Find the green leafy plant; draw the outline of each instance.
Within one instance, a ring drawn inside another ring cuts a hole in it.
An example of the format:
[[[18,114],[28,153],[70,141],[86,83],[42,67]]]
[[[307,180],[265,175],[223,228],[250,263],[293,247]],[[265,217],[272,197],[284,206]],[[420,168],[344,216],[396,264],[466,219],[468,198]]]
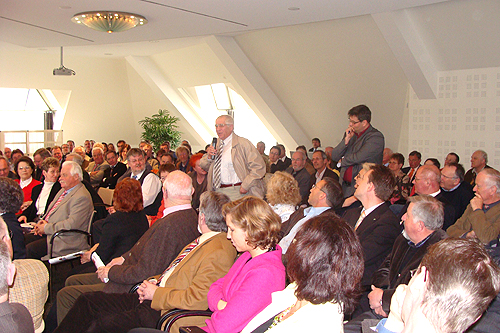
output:
[[[176,147],[180,143],[181,137],[181,133],[178,129],[177,122],[180,120],[177,117],[170,115],[169,111],[160,109],[159,112],[151,117],[147,117],[139,122],[144,131],[141,136],[141,138],[150,142],[153,147],[154,151],[158,150],[163,142],[169,141],[172,147]]]

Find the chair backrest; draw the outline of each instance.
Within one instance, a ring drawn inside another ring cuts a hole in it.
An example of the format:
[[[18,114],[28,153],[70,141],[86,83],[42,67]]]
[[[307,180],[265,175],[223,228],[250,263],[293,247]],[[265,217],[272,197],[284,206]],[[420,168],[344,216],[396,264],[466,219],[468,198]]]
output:
[[[98,190],[98,194],[101,198],[102,199],[104,204],[108,206],[112,206],[113,200],[114,189],[102,188],[101,186]]]

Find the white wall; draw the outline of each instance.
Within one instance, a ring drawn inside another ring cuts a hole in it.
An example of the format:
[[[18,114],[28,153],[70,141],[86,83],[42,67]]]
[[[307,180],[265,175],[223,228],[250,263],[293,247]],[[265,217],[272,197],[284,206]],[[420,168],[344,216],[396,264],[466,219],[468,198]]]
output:
[[[447,154],[452,151],[456,152],[460,157],[460,161],[464,166],[466,170],[470,168],[470,157],[475,150],[481,149],[488,153],[489,160],[488,164],[496,169],[500,168],[500,142],[497,137],[500,127],[500,67],[440,72],[438,80],[438,98],[434,100],[419,100],[413,92],[410,92],[408,128],[409,135],[406,156],[409,151],[416,150],[421,151],[423,160],[433,156],[443,164]]]

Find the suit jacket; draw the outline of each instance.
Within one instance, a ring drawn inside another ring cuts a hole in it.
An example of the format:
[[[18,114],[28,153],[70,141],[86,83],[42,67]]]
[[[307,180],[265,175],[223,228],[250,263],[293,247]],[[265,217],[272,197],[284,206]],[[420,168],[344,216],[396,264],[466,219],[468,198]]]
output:
[[[32,203],[21,215],[26,216],[27,220],[31,222],[36,218],[37,212],[36,203],[39,197],[45,183],[43,183],[36,186],[32,189],[32,193],[31,197]],[[43,215],[47,214],[47,209],[54,198],[61,188],[59,181],[56,181],[52,187],[48,197],[47,201]]]
[[[197,213],[192,209],[186,209],[171,213],[156,222],[152,225],[129,251],[121,256],[126,259],[122,265],[114,265],[109,271],[108,276],[110,281],[104,286],[104,291],[110,293],[126,293],[135,284],[151,276],[161,274],[176,257],[182,249],[200,235],[197,229]]]
[[[15,214],[16,213],[5,213],[1,216],[4,220],[7,225],[8,229],[12,234],[11,240],[13,249],[13,259],[26,259],[26,248],[24,240],[24,236],[23,231],[19,223]]]
[[[242,187],[248,191],[248,195],[251,195],[263,198],[265,191],[264,185],[262,179],[265,175],[266,167],[264,160],[253,144],[248,140],[237,135],[233,131],[232,136],[232,143],[231,156],[234,169],[238,177],[242,182]],[[207,177],[207,189],[208,191],[212,190],[212,183],[214,160],[208,158],[208,154],[205,154],[200,161],[200,166],[208,172]],[[218,147],[220,139],[218,139],[217,145]]]
[[[472,230],[473,230],[481,242],[486,244],[495,239],[498,238],[500,231],[500,202],[485,212],[482,210],[472,210],[470,203],[461,218],[454,224],[448,228],[447,232],[450,237],[460,237],[464,234]]]
[[[464,176],[464,181],[468,183],[473,187],[475,186],[475,180],[477,175],[474,171],[473,172],[474,168],[472,168],[468,170]],[[486,165],[484,168],[484,169],[491,168],[490,166]]]
[[[345,145],[345,132],[342,139],[337,146],[333,149],[331,157],[333,161],[337,161],[342,158],[340,174],[340,179],[343,187],[344,197],[348,197],[354,194],[354,178],[360,171],[363,163],[369,162],[377,164],[381,164],[383,159],[384,137],[382,133],[371,126],[359,138],[355,135],[350,139],[347,145]],[[343,179],[345,173],[349,166],[353,166],[351,183],[346,183]]]
[[[207,296],[210,286],[220,278],[227,274],[234,262],[236,255],[236,251],[227,237],[227,233],[219,233],[204,242],[191,251],[191,252],[185,259],[181,260],[167,280],[165,286],[157,289],[152,299],[151,308],[162,311],[162,315],[166,311],[176,308],[192,310],[206,310],[208,307]],[[160,275],[154,276],[158,280]]]
[[[391,251],[396,237],[402,232],[402,227],[399,220],[390,209],[390,206],[386,201],[365,217],[359,226],[356,230],[359,239],[363,249],[365,264],[365,269],[361,283],[365,290],[369,290],[372,277],[375,272],[380,266],[384,260]],[[361,213],[362,207],[350,209],[343,215],[344,219],[354,228]]]
[[[291,167],[290,167],[288,168],[287,168],[286,172],[292,174],[296,181],[298,182],[299,190],[302,199],[300,203],[301,204],[307,204],[310,192],[311,186],[311,177],[310,175],[304,167],[300,170],[294,175],[295,170]]]
[[[45,226],[44,230],[47,237],[48,252],[50,255],[50,246],[49,242],[52,235],[57,231],[65,229],[78,229],[84,231],[88,231],[88,227],[90,222],[90,217],[94,209],[91,196],[82,183],[76,184],[71,192],[67,194],[57,206],[48,218],[48,222]],[[53,257],[64,255],[81,250],[87,250],[89,247],[86,236],[79,234],[67,234],[54,241],[53,248]],[[53,201],[48,208],[46,212],[50,212],[60,196],[64,191],[62,188],[58,193]]]
[[[413,180],[414,180],[419,167],[422,165],[420,163],[419,165],[415,170],[411,178],[410,180],[409,178],[409,183],[412,184],[413,184]],[[407,174],[408,176],[411,169],[411,167],[407,166],[409,167],[405,167],[401,169],[403,173]]]
[[[118,179],[127,171],[127,167],[124,163],[120,162],[117,162],[117,163],[112,169],[111,166],[104,171],[104,173],[103,178],[99,186],[100,187],[108,188],[111,189],[115,189]]]
[[[95,188],[98,188],[100,183],[102,180],[104,176],[104,172],[105,170],[110,168],[109,164],[105,161],[96,168],[95,163],[96,162],[90,162],[90,163],[86,169],[90,176],[90,181],[91,185]],[[91,173],[95,171],[97,171],[97,173],[93,175]]]
[[[411,271],[418,268],[423,257],[429,247],[447,237],[446,233],[442,229],[438,229],[431,234],[424,244],[417,248],[410,246],[407,239],[402,234],[397,237],[392,250],[378,270],[375,273],[372,279],[372,284],[379,288],[385,289],[383,292],[382,304],[385,312],[389,314],[391,299],[397,286],[401,284],[408,284],[412,276]],[[406,258],[411,253],[411,258]]]
[[[333,171],[327,168],[326,168],[320,180],[322,180],[325,178],[331,178],[336,180],[339,181],[339,176]],[[310,180],[311,186],[316,183],[316,172],[310,176]]]

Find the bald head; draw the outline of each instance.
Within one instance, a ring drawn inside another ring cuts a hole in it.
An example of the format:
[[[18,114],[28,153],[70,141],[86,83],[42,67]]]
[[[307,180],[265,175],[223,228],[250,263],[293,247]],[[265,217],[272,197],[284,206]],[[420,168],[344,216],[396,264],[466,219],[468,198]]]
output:
[[[163,186],[165,193],[166,198],[171,201],[191,201],[191,197],[194,191],[192,184],[192,178],[185,173],[181,171],[177,170],[177,171],[170,172],[164,182]]]
[[[418,169],[414,180],[415,188],[415,192],[421,195],[424,194],[430,194],[434,193],[438,191],[440,187],[441,174],[439,170],[436,166],[432,165],[423,165]]]

